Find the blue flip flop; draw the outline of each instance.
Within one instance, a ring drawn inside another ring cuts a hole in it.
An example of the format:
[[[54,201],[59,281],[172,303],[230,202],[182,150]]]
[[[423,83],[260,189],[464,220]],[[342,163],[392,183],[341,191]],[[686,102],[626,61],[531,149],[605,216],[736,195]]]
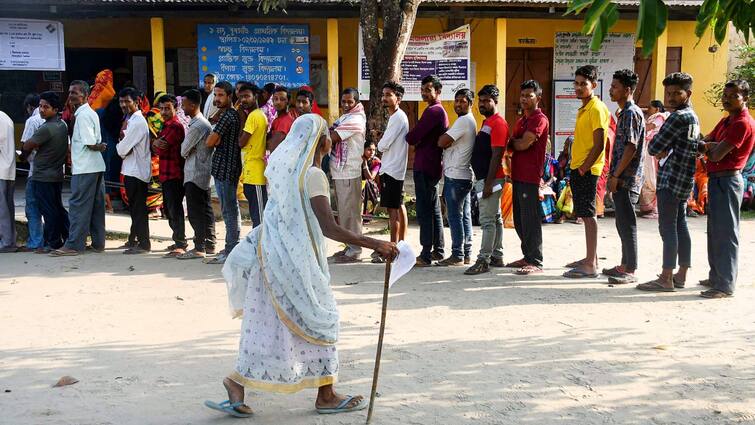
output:
[[[216,403],[208,400],[204,402],[205,406],[211,409],[219,411],[235,417],[242,418],[247,418],[253,415],[249,413],[243,413],[236,410],[236,408],[244,405],[244,403],[242,402],[231,403],[228,399],[220,403]]]
[[[322,414],[333,414],[350,412],[357,411],[365,409],[368,405],[367,399],[362,399],[358,404],[349,408],[345,408],[356,396],[347,396],[339,405],[334,408],[316,408],[317,413]]]

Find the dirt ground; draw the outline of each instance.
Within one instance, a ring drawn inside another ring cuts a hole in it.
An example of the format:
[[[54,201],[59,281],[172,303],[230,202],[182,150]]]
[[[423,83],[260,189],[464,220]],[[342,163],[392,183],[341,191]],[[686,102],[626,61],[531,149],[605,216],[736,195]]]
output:
[[[724,300],[703,300],[695,283],[706,275],[705,218],[691,219],[694,264],[686,290],[664,294],[646,294],[629,287],[610,287],[601,279],[569,281],[560,277],[564,263],[581,257],[584,247],[581,225],[546,225],[546,274],[521,279],[505,269],[472,278],[462,275],[463,268],[415,269],[392,289],[374,424],[755,424],[755,263],[755,221],[743,222],[737,296]],[[0,254],[0,424],[363,424],[367,412],[320,417],[314,410],[314,390],[286,395],[247,392],[247,401],[257,412],[251,420],[234,420],[202,407],[205,399],[224,400],[221,380],[234,366],[240,321],[230,319],[220,266],[160,259],[160,254],[129,258],[114,249],[121,241],[108,241],[108,252],[61,259],[32,254]],[[342,321],[339,390],[349,394],[369,394],[380,315],[383,265],[332,265],[333,286],[340,308]],[[651,279],[660,269],[661,244],[656,221],[640,220],[640,278]],[[612,219],[600,220],[602,267],[618,262],[619,244]],[[505,231],[506,261],[520,258],[516,233]],[[81,380],[73,386],[50,388],[64,374]],[[417,246],[418,230],[413,227],[408,240]],[[475,253],[479,243],[479,228],[475,228]]]

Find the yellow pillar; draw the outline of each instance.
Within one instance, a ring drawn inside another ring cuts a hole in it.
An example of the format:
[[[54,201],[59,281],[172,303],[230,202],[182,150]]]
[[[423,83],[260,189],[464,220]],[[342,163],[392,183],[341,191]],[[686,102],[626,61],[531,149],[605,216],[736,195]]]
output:
[[[329,123],[333,123],[339,116],[340,93],[338,75],[339,52],[338,49],[338,20],[330,18],[327,21],[327,75]]]
[[[164,39],[163,18],[150,18],[151,34],[152,59],[153,75],[153,87],[155,92],[160,91],[167,91]]]
[[[501,92],[502,99],[505,99],[505,95],[503,92],[506,86],[506,60],[507,38],[507,19],[503,18],[498,18],[495,20],[496,40],[496,54],[495,77],[495,83]]]
[[[656,99],[663,101],[665,97],[665,91],[662,82],[666,75],[667,52],[668,42],[668,29],[658,37],[656,46],[652,54],[652,81],[651,79],[652,96],[651,100]]]

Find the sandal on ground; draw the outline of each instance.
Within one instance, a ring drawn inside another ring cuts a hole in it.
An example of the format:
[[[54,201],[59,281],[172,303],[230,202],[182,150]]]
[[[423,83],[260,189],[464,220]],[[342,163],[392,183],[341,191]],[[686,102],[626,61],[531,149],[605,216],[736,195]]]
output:
[[[334,260],[337,258],[345,255],[347,251],[347,248],[344,249],[339,251],[338,251],[328,258],[328,260]]]
[[[710,279],[699,280],[699,285],[702,286],[710,288],[714,287],[713,286],[713,285],[710,280]]]
[[[80,252],[73,250],[69,250],[61,248],[62,249],[57,249],[50,252],[49,255],[53,257],[74,256],[78,256]]]
[[[602,270],[602,274],[609,277],[622,277],[625,273],[624,268],[620,265],[613,267],[609,269],[604,269]]]
[[[674,287],[678,289],[682,289],[685,288],[685,281],[679,281],[676,276],[673,276],[672,278],[674,285]]]
[[[364,398],[360,400],[357,404],[351,407],[347,407],[356,396],[346,396],[346,398],[334,408],[316,408],[317,413],[322,414],[333,414],[350,412],[357,411],[365,409],[368,405],[368,401]]]
[[[564,267],[566,268],[573,269],[582,265],[586,261],[583,259],[579,259],[581,260],[574,261],[565,265]]]
[[[507,268],[522,268],[528,265],[528,264],[524,258],[521,259],[513,262],[512,262],[505,264],[506,269]]]
[[[514,273],[517,275],[525,275],[538,274],[543,272],[542,268],[539,267],[534,265],[528,264],[526,264],[520,268]]]
[[[658,279],[651,281],[637,285],[636,289],[644,291],[653,292],[675,292],[675,288],[672,287],[670,288],[663,286],[661,281]]]
[[[168,253],[163,255],[163,258],[176,258],[182,255],[187,251],[183,250],[185,249],[177,248]]]
[[[202,253],[195,250],[191,250],[176,256],[175,258],[180,260],[197,259],[201,259],[205,258],[205,253]]]
[[[344,255],[335,258],[334,262],[338,264],[345,264],[360,263],[361,259],[355,257],[347,256],[349,255]]]
[[[211,409],[219,411],[235,417],[242,418],[246,418],[251,417],[253,413],[249,407],[242,402],[231,403],[228,399],[220,403],[216,403],[208,400],[204,402],[205,406]],[[243,409],[250,411],[248,412],[239,411],[240,408],[245,408]]]
[[[728,294],[722,291],[720,291],[716,289],[708,289],[710,290],[703,291],[700,293],[700,297],[709,299],[713,299],[728,298],[734,295],[732,294]]]
[[[598,277],[598,273],[589,273],[581,270],[577,268],[574,268],[564,273],[563,272],[563,277],[574,279],[590,278],[594,278]]]

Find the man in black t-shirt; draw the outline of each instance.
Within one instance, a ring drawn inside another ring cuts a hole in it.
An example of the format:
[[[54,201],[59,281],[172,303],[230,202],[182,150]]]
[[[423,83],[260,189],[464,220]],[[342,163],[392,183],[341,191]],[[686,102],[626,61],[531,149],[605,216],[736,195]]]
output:
[[[46,121],[37,130],[32,137],[23,144],[22,160],[26,158],[32,151],[36,150],[36,155],[34,161],[34,172],[30,178],[34,182],[34,195],[44,221],[43,235],[45,251],[61,248],[68,237],[69,225],[68,214],[62,203],[62,186],[64,178],[64,172],[63,168],[68,154],[68,130],[66,124],[57,116],[62,106],[60,99],[54,92],[45,92],[40,95],[39,111],[40,115]]]
[[[226,231],[225,249],[219,253],[217,257],[207,261],[211,264],[223,264],[227,256],[239,241],[241,219],[237,195],[237,188],[242,168],[240,147],[238,142],[241,125],[239,114],[232,106],[233,87],[228,81],[223,81],[215,85],[214,92],[214,104],[219,110],[218,114],[219,120],[215,125],[206,142],[207,146],[215,149],[212,160],[212,169],[211,174],[215,181],[216,192],[219,199]]]

